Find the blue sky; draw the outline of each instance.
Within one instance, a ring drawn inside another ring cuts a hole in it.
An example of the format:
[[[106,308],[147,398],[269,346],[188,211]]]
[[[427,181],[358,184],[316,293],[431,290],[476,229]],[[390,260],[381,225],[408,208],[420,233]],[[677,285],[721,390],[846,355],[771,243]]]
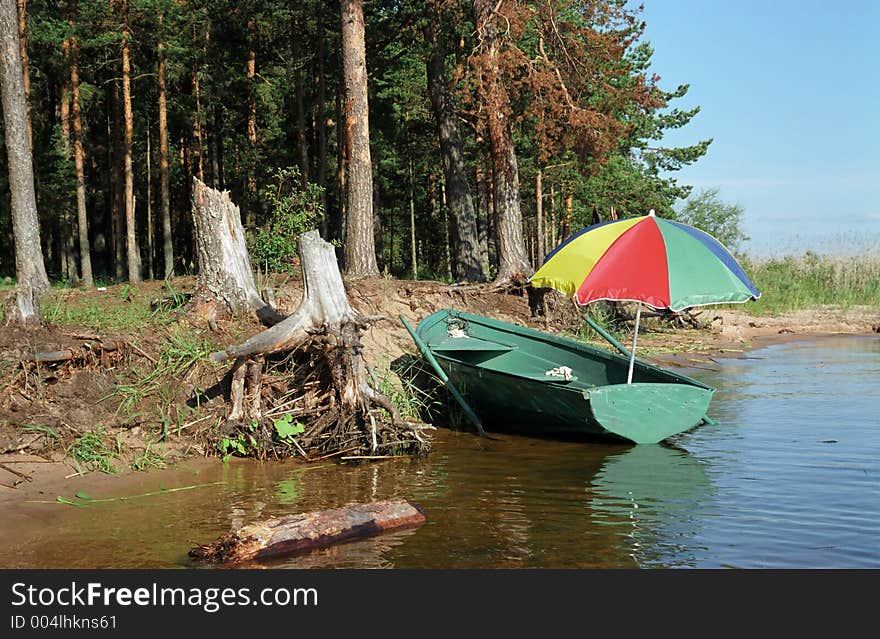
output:
[[[688,95],[672,104],[684,109],[699,105],[702,111],[686,127],[665,136],[663,144],[679,146],[714,137],[706,157],[675,174],[682,182],[699,188],[718,187],[722,200],[743,205],[746,231],[752,238],[745,248],[754,254],[766,254],[778,247],[791,254],[808,249],[839,253],[845,245],[880,247],[880,0],[853,0],[842,3],[797,0],[723,2],[718,0],[643,0],[647,39],[653,46],[652,70],[661,77],[660,86],[668,91],[683,83],[691,84]]]

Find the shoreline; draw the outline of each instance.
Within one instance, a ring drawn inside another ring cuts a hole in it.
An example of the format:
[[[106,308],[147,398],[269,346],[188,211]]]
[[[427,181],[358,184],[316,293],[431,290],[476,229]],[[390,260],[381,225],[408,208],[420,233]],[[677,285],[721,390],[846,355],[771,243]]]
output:
[[[705,317],[713,317],[708,329],[673,329],[647,321],[639,337],[637,354],[639,358],[662,367],[715,370],[718,359],[735,358],[767,346],[802,341],[814,341],[843,336],[870,336],[880,334],[880,312],[864,307],[841,309],[827,307],[770,316],[751,315],[743,310],[704,309]],[[402,315],[415,324],[429,313],[445,306],[469,311],[551,332],[566,332],[532,316],[527,301],[522,297],[500,294],[485,297],[463,294],[448,287],[437,289],[437,283],[379,280],[368,283],[370,295],[364,295],[364,282],[352,283],[350,295],[354,306],[363,314],[375,314],[377,308],[387,313],[388,319],[369,329],[363,335],[364,356],[375,365],[416,351],[411,339],[395,316]],[[0,454],[0,511],[33,499],[53,499],[59,495],[71,496],[78,491],[104,490],[114,483],[128,484],[131,477],[136,484],[152,476],[170,476],[205,464],[220,463],[219,457],[207,455],[201,450],[192,451],[192,441],[183,440],[157,445],[156,450],[172,455],[166,467],[138,471],[128,466],[113,475],[92,471],[79,475],[60,449],[34,454],[25,450]],[[138,426],[123,432],[127,436],[145,438],[149,434]],[[296,289],[287,294],[288,299],[297,300]],[[606,344],[602,339],[593,343]]]

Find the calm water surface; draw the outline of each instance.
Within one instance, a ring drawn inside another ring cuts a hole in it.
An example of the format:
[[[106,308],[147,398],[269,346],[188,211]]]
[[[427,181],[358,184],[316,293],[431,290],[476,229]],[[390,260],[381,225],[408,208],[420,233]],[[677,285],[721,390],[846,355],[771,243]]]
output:
[[[611,567],[880,568],[880,338],[842,337],[807,343],[788,343],[750,352],[746,358],[720,361],[717,371],[698,370],[691,374],[719,388],[709,412],[720,424],[700,427],[657,446],[616,446],[496,435],[484,440],[467,433],[437,430],[434,452],[425,460],[402,459],[356,468],[234,461],[202,464],[201,468],[144,474],[135,481],[106,484],[102,498],[215,481],[223,484],[156,496],[96,504],[90,510],[52,504],[27,504],[7,512],[0,523],[0,567],[187,567],[186,550],[257,518],[404,495],[424,509],[430,521],[420,529],[349,543],[268,565],[295,568],[598,568]]]

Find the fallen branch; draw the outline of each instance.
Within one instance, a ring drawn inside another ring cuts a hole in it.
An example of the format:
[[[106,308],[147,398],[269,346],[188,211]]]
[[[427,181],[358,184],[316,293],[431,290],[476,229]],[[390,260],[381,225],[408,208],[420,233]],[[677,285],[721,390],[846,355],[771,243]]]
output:
[[[10,468],[3,463],[0,463],[0,468],[27,481],[32,481],[31,475],[29,474],[22,473],[14,469]]]

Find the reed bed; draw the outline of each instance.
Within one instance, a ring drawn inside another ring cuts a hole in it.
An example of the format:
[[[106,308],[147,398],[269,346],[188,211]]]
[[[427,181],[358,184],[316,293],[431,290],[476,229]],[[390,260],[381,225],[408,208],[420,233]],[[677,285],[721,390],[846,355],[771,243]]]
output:
[[[839,306],[844,308],[867,305],[880,308],[880,251],[867,251],[853,255],[830,255],[808,252],[800,256],[789,256],[769,258],[741,258],[740,263],[762,294],[761,299],[749,304],[748,311],[759,314],[769,314],[787,311],[808,309],[829,305]]]

